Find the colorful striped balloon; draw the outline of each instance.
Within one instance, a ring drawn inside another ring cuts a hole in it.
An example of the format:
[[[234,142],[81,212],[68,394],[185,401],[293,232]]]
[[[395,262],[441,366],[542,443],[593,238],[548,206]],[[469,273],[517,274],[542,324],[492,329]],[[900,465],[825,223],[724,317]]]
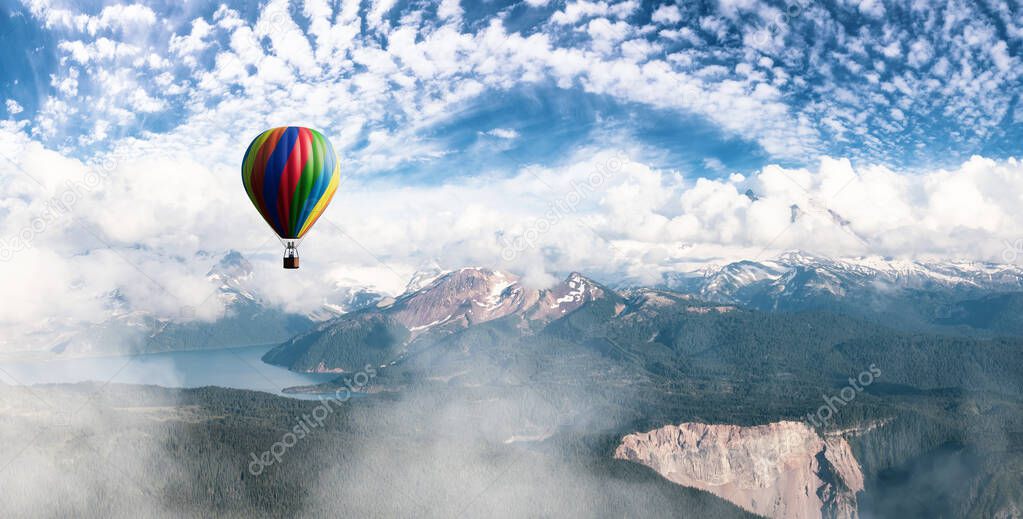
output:
[[[242,179],[250,200],[266,221],[282,239],[291,240],[301,239],[310,229],[331,201],[340,181],[339,161],[330,142],[319,132],[310,128],[289,126],[266,130],[253,140],[245,154],[242,167]]]

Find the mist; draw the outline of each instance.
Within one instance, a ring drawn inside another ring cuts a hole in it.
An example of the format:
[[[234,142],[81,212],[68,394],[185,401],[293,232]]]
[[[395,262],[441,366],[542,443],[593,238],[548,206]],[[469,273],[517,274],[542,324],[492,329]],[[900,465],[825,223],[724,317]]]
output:
[[[596,424],[608,422],[594,407],[579,406],[588,396],[577,386],[554,392],[551,378],[538,380],[517,364],[479,365],[472,378],[446,377],[446,381],[409,382],[400,392],[376,392],[343,399],[301,401],[255,392],[210,388],[178,390],[144,386],[91,383],[0,388],[0,444],[6,465],[0,472],[5,497],[0,512],[6,517],[74,516],[81,517],[147,517],[287,515],[309,517],[363,515],[372,517],[545,516],[586,517],[677,515],[681,509],[702,517],[743,517],[743,512],[714,496],[668,483],[647,468],[610,458],[616,439]],[[254,474],[250,462],[304,423],[310,426],[301,439],[293,439],[275,462]],[[440,366],[435,358],[429,363],[434,373],[456,373],[463,368],[456,362]],[[594,403],[604,398],[594,392]]]

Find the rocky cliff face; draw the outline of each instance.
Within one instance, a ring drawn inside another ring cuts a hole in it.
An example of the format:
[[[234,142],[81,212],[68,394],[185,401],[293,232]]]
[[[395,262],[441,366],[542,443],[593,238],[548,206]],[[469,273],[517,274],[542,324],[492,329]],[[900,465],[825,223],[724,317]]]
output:
[[[839,436],[822,438],[808,425],[797,422],[779,422],[766,425],[749,427],[688,423],[625,436],[614,454],[615,458],[633,461],[650,467],[672,482],[710,492],[754,513],[773,518],[857,518],[856,493],[863,490],[863,475],[845,439]]]

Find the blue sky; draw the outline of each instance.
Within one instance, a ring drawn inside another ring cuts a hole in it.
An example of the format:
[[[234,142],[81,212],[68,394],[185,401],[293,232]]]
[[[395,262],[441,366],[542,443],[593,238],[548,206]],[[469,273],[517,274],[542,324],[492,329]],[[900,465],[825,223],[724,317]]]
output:
[[[136,4],[50,0],[3,1],[0,6],[3,114],[26,125],[34,139],[84,159],[108,149],[124,138],[186,130],[197,113],[246,102],[264,117],[202,126],[203,131],[233,132],[247,136],[281,120],[274,102],[295,92],[295,85],[334,85],[352,95],[328,102],[309,101],[305,110],[330,134],[346,133],[341,147],[356,173],[406,178],[410,182],[436,182],[448,177],[558,162],[569,149],[624,141],[641,148],[653,164],[715,178],[734,171],[746,173],[771,163],[793,166],[813,165],[820,155],[851,158],[855,164],[883,164],[908,170],[955,166],[976,153],[995,159],[1018,155],[1023,115],[1018,114],[1020,36],[1023,18],[1020,6],[991,3],[845,1],[835,2],[728,0],[713,2],[447,2],[448,8],[425,2],[343,2],[331,0],[283,2],[148,2]],[[470,57],[434,59],[420,70],[396,48],[408,39],[428,52],[470,52],[459,37],[480,39],[489,29],[498,38],[520,38],[492,54],[494,64]],[[356,32],[340,45],[328,44],[329,32],[347,23]],[[283,58],[283,80],[268,80],[266,56]],[[352,86],[358,79],[391,88],[381,96]],[[384,144],[402,143],[403,152],[385,160],[378,155]],[[374,52],[382,53],[388,64],[373,70]],[[249,41],[235,34],[249,28]]]

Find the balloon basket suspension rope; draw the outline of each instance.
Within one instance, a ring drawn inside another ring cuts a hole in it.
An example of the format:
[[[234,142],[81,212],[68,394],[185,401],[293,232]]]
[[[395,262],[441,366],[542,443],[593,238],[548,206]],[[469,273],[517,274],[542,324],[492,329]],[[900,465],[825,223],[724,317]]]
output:
[[[287,241],[286,248],[283,259],[283,269],[299,269],[299,258],[295,242],[291,241]]]

